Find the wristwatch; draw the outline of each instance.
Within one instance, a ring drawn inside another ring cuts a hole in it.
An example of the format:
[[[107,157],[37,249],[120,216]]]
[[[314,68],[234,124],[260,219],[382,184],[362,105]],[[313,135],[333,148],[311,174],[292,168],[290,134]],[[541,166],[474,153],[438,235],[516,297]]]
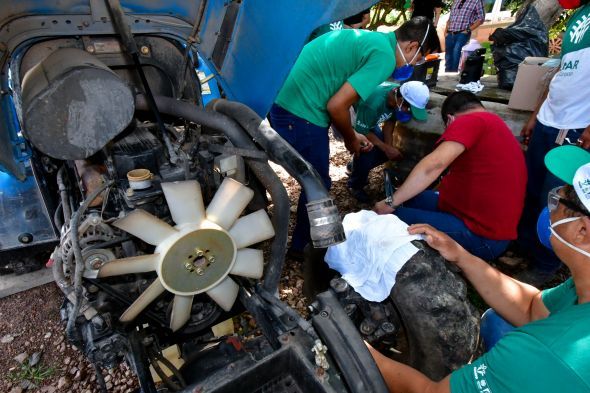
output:
[[[464,30],[469,34],[471,31],[470,27],[468,27]]]

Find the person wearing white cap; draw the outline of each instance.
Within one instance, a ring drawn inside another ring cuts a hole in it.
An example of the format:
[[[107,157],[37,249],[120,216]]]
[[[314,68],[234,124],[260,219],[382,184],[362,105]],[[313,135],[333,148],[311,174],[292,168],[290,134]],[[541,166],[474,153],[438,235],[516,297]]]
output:
[[[549,289],[541,290],[507,276],[471,254],[445,234],[426,224],[414,224],[407,230],[411,234],[422,234],[429,245],[440,252],[443,257],[461,269],[462,273],[493,310],[495,328],[506,333],[500,337],[494,337],[486,332],[486,321],[482,317],[482,336],[487,352],[477,359],[453,372],[439,382],[434,382],[416,370],[385,357],[374,349],[370,349],[391,392],[512,393],[531,392],[540,393],[569,392],[586,393],[590,392],[590,294],[590,173],[590,153],[572,145],[554,148],[545,156],[546,168],[567,184],[550,192],[546,201],[545,213],[539,217],[538,236],[541,243],[553,248],[554,252],[571,273],[571,277],[561,284]]]
[[[523,153],[518,142],[502,119],[494,113],[486,111],[481,102],[473,93],[463,91],[450,94],[442,105],[441,112],[446,128],[433,151],[425,157],[416,165],[402,185],[394,192],[392,198],[376,203],[374,210],[380,214],[394,213],[407,224],[428,223],[448,234],[471,253],[487,260],[494,259],[504,252],[511,240],[517,238],[517,227],[523,208],[527,175]],[[444,173],[438,191],[427,189]]]
[[[356,132],[365,135],[375,148],[368,152],[364,152],[352,160],[347,167],[349,174],[348,186],[352,194],[359,202],[366,203],[371,202],[364,189],[367,183],[369,171],[389,160],[395,161],[401,159],[401,153],[392,145],[394,128],[396,121],[404,123],[409,121],[413,118],[419,121],[426,121],[427,117],[426,106],[429,100],[429,89],[422,81],[410,81],[401,85],[390,82],[385,82],[378,86],[368,98],[357,105],[356,109],[356,119],[354,127]]]

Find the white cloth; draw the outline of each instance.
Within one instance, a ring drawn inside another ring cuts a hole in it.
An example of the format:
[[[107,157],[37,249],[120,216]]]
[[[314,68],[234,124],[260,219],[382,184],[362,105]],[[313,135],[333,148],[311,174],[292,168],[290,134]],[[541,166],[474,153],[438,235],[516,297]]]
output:
[[[484,85],[478,80],[477,82],[472,82],[465,84],[457,84],[456,87],[461,90],[469,91],[475,94],[476,93],[481,91],[484,89]]]
[[[394,284],[397,273],[403,266],[418,250],[410,241],[423,238],[418,235],[409,235],[407,231],[408,225],[393,214],[379,215],[372,211],[364,210],[355,213],[347,214],[342,221],[347,240],[337,245],[329,247],[325,257],[325,260],[331,268],[339,272],[346,281],[366,300],[379,302],[388,297]]]

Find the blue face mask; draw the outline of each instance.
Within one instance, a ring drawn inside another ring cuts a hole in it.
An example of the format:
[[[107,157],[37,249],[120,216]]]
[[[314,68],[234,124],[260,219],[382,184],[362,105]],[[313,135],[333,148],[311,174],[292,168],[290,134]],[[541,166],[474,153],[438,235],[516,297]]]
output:
[[[548,207],[545,207],[539,216],[537,223],[537,233],[540,241],[544,246],[553,251],[553,248],[550,239],[552,235],[560,242],[579,253],[589,258],[590,258],[590,253],[575,246],[565,240],[556,232],[554,228],[560,225],[579,220],[583,217],[571,217],[562,219],[554,223],[551,223],[550,214]]]
[[[553,250],[550,240],[551,234],[551,228],[550,213],[548,207],[545,207],[540,214],[538,218],[537,225],[537,233],[539,240],[544,246],[550,250]]]
[[[406,64],[402,66],[395,69],[392,75],[392,79],[401,82],[405,81],[411,78],[413,74],[414,70],[414,66],[411,64],[417,56],[424,44],[429,32],[430,24],[429,24],[423,39],[418,49],[411,60],[408,62],[398,42],[396,44],[396,51],[398,49]]]
[[[410,121],[412,118],[412,117],[411,113],[403,110],[396,109],[394,112],[397,120],[398,121],[402,123],[406,123]]]
[[[395,69],[392,75],[392,77],[395,81],[402,82],[407,80],[410,79],[413,74],[414,70],[413,66],[409,64],[405,65]]]

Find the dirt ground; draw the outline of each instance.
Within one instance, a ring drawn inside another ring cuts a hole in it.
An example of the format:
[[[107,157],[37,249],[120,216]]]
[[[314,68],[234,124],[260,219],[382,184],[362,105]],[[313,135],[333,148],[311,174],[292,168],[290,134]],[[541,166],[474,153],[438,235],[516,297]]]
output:
[[[0,382],[0,392],[82,392],[86,393],[98,392],[94,370],[78,350],[69,345],[64,339],[64,327],[60,321],[61,291],[52,283],[47,285],[5,298],[0,300]],[[330,173],[332,180],[331,193],[337,202],[341,215],[372,206],[359,204],[350,194],[346,186],[347,177],[345,171],[351,156],[341,143],[331,139],[331,162]],[[301,263],[287,259],[281,281],[280,298],[301,313],[306,314],[305,308],[308,302],[303,296],[303,276]],[[129,392],[137,390],[138,384],[127,365],[123,364],[113,370],[103,370],[109,392]],[[299,194],[299,186],[281,167],[273,166],[285,184],[291,200],[291,227],[295,218],[295,208]],[[383,198],[382,167],[371,171],[367,193],[376,201]],[[27,366],[28,362],[35,362],[40,352],[41,358],[35,367]],[[555,282],[563,280],[566,273],[561,273]]]
[[[95,373],[91,364],[85,360],[80,351],[68,344],[64,337],[64,327],[60,319],[60,308],[63,300],[60,290],[51,283],[0,300],[0,381],[0,392],[16,393],[25,391],[50,393],[55,392],[98,392]],[[339,210],[343,214],[371,206],[359,204],[347,193],[345,167],[350,158],[342,143],[332,140],[331,147],[332,152],[330,173],[333,181],[332,192],[339,205]],[[303,279],[301,262],[287,260],[281,282],[280,297],[292,307],[304,313],[307,302],[302,293]],[[116,392],[127,392],[136,391],[138,383],[125,363],[113,370],[103,370],[109,391]],[[296,206],[299,193],[299,186],[281,167],[273,166],[287,187],[292,206]],[[376,198],[381,197],[380,184],[381,174],[376,170],[371,177],[368,193]],[[28,367],[28,363],[37,353],[41,354],[40,361],[33,367]],[[295,217],[295,209],[292,208],[292,223]]]

